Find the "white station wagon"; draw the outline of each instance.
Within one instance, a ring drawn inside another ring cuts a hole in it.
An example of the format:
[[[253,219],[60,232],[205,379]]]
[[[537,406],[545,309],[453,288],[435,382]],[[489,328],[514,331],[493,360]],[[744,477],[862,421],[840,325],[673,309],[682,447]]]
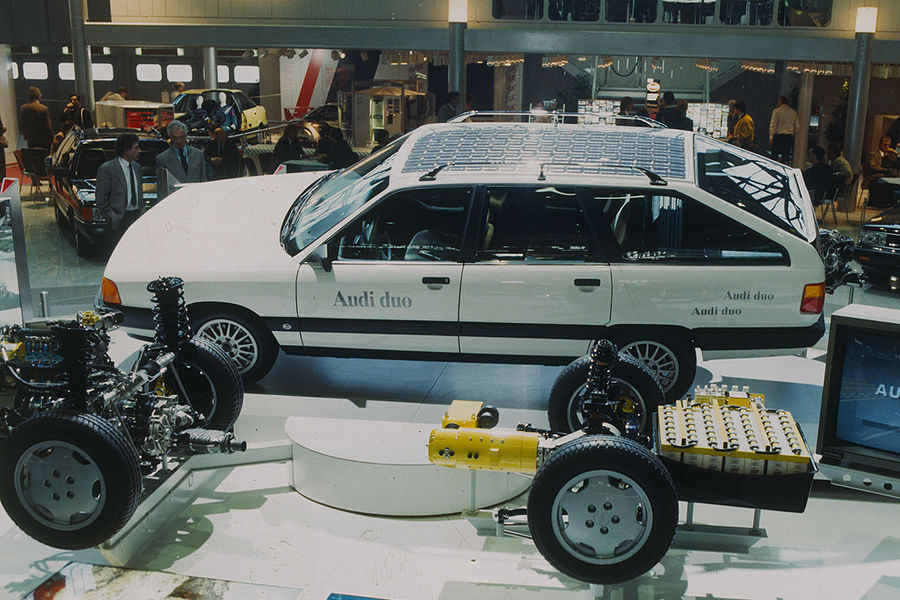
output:
[[[280,348],[289,354],[512,363],[565,364],[586,353],[596,339],[607,338],[652,370],[670,398],[682,395],[694,381],[697,351],[775,350],[785,353],[813,345],[823,334],[824,271],[817,249],[817,224],[800,172],[750,152],[698,134],[662,128],[567,123],[455,122],[422,126],[348,169],[326,173],[301,173],[187,185],[153,208],[128,230],[108,262],[102,288],[103,304],[122,310],[131,334],[153,334],[147,283],[162,274],[185,279],[186,301],[196,333],[220,344],[235,359],[246,381],[258,380],[269,371]]]

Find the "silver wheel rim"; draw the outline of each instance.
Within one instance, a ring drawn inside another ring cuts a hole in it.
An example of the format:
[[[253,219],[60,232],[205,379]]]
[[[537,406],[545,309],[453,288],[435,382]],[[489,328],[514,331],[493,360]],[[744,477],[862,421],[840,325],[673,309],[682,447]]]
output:
[[[201,325],[197,331],[198,336],[218,345],[232,360],[237,366],[240,373],[244,374],[254,366],[259,357],[259,345],[248,329],[234,321],[226,319],[213,319]]]
[[[640,340],[629,343],[620,349],[620,354],[630,357],[647,367],[665,392],[669,391],[678,379],[680,374],[679,362],[673,351],[666,346],[656,341],[650,340]]]
[[[630,383],[612,376],[610,383],[610,389],[616,398],[620,398],[624,395],[631,396],[638,405],[640,413],[638,424],[638,431],[643,431],[647,423],[648,414],[647,416],[646,402],[641,394]],[[567,422],[571,431],[576,431],[582,428],[584,424],[581,418],[581,409],[587,388],[587,384],[583,384],[574,391],[569,400],[567,414]]]
[[[96,462],[81,449],[67,442],[53,440],[34,444],[21,455],[16,464],[14,485],[18,499],[31,517],[46,527],[62,531],[78,530],[88,526],[98,518],[108,499],[108,492],[103,474]]]
[[[653,525],[653,515],[649,498],[642,488],[630,477],[611,470],[593,470],[574,477],[561,487],[552,504],[551,515],[553,532],[563,548],[570,554],[584,562],[599,565],[615,564],[630,558],[644,547],[651,533]]]

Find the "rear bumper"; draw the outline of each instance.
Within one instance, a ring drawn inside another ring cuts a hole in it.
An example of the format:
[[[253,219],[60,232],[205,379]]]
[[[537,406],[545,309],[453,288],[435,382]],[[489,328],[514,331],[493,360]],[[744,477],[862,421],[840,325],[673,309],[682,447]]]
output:
[[[743,350],[766,349],[786,349],[807,348],[812,346],[821,339],[825,332],[824,315],[820,315],[818,319],[814,324],[807,327],[787,327],[783,328],[773,327],[747,328],[699,328],[693,330],[694,336],[697,346],[703,350]]]

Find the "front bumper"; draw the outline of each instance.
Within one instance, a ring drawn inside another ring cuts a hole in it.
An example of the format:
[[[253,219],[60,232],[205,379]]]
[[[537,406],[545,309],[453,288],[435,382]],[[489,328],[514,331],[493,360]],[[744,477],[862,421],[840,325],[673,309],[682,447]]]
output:
[[[883,276],[900,276],[900,249],[893,248],[884,248],[862,247],[856,246],[853,251],[853,257],[867,273],[870,273]]]

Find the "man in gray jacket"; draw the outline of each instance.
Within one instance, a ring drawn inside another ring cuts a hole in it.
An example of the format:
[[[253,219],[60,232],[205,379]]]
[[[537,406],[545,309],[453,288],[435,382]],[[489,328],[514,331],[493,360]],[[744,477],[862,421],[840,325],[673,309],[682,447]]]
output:
[[[110,246],[114,245],[126,230],[141,214],[143,207],[141,167],[137,161],[140,151],[138,137],[132,133],[122,133],[116,138],[115,147],[116,157],[103,163],[99,168],[97,174],[95,199],[96,203],[96,212],[110,224]]]
[[[156,156],[158,190],[157,195],[159,200],[165,197],[173,184],[172,177],[179,183],[201,182],[211,180],[211,169],[202,151],[187,144],[187,128],[180,120],[172,120],[167,127],[167,132],[169,137],[170,147]],[[163,170],[167,170],[171,177],[163,179]],[[165,180],[169,185],[162,185]]]

